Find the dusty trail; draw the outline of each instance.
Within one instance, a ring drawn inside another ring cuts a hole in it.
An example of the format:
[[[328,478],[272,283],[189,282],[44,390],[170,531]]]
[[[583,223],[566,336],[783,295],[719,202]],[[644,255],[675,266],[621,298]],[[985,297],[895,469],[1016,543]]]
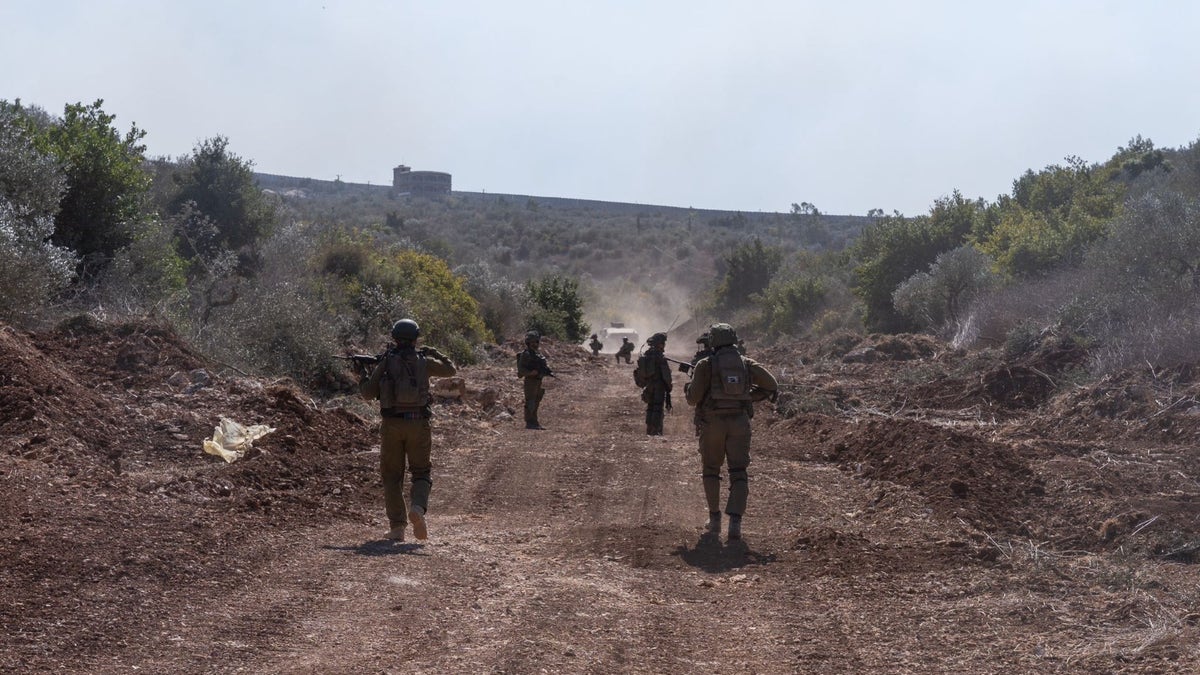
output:
[[[0,455],[0,503],[8,516],[0,531],[0,670],[8,672],[168,673],[717,672],[809,673],[1188,672],[1197,668],[1196,567],[1161,559],[1046,547],[1025,524],[1081,538],[1100,509],[1080,487],[1102,475],[1082,454],[1104,449],[1099,466],[1125,471],[1102,486],[1116,496],[1146,459],[1115,441],[1044,446],[1027,441],[1030,426],[947,429],[939,408],[913,409],[914,419],[837,414],[782,417],[762,407],[757,415],[745,542],[732,545],[700,537],[705,514],[690,411],[682,401],[682,374],[664,437],[645,437],[643,411],[627,367],[562,348],[562,379],[551,381],[541,416],[546,432],[479,416],[480,408],[446,406],[435,424],[434,479],[429,543],[385,543],[374,434],[350,411],[313,406],[290,390],[239,382],[190,397],[152,385],[127,400],[112,392],[94,404],[145,408],[147,442],[122,454],[120,475],[75,446],[22,437],[22,454]],[[244,416],[266,411],[281,428],[263,455],[226,466],[197,455],[192,441],[232,399]],[[1158,497],[1127,508],[1131,524],[1148,519],[1136,511],[1195,499],[1193,476],[1194,455],[1181,451],[1171,471],[1149,471],[1136,491]],[[827,368],[812,375],[862,387],[869,410],[881,409],[901,391],[896,377]],[[491,364],[466,370],[467,380],[498,388],[508,407],[520,407],[506,354]],[[110,419],[96,416],[59,435],[70,440]],[[113,379],[101,372],[81,392]],[[166,381],[167,368],[146,380]]]
[[[243,592],[233,597],[197,598],[179,609],[175,634],[150,669],[237,670],[248,672],[493,672],[772,670],[791,660],[788,645],[796,625],[776,602],[738,601],[737,595],[773,593],[762,581],[764,565],[779,554],[763,553],[758,546],[698,542],[705,515],[689,411],[683,403],[668,415],[666,436],[644,436],[643,409],[624,367],[608,367],[600,386],[566,378],[552,384],[542,408],[547,431],[529,431],[513,426],[455,447],[435,446],[435,480],[430,543],[395,545],[374,540],[379,530],[354,521],[270,538],[274,555],[267,565],[248,572]],[[757,482],[755,499],[768,500],[784,483],[774,480]],[[733,617],[746,629],[731,637],[724,617]],[[747,534],[777,527],[779,522],[753,522]]]

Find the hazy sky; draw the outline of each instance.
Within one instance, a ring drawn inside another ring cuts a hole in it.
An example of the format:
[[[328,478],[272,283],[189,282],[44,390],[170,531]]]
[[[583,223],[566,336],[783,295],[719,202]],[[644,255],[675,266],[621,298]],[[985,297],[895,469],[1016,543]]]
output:
[[[792,203],[810,202],[826,213],[863,215],[872,207],[918,215],[956,188],[969,197],[996,198],[1023,170],[1059,163],[1069,154],[1100,162],[1138,133],[1172,149],[1200,139],[1200,3],[1188,1],[850,1],[560,0],[418,1],[268,0],[0,0],[0,98],[35,104],[61,115],[63,104],[101,99],[123,130],[133,123],[146,130],[149,155],[185,155],[203,138],[227,135],[231,150],[267,173],[389,184],[394,165],[451,172],[456,189],[751,211],[788,211]]]

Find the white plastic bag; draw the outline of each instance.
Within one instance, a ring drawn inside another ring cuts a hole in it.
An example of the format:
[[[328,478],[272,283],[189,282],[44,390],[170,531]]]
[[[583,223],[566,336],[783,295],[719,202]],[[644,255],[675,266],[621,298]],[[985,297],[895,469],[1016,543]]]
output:
[[[246,427],[227,417],[222,417],[219,425],[215,428],[213,438],[204,440],[203,447],[205,453],[219,456],[229,464],[241,458],[250,450],[254,441],[276,430],[265,425],[257,425]]]

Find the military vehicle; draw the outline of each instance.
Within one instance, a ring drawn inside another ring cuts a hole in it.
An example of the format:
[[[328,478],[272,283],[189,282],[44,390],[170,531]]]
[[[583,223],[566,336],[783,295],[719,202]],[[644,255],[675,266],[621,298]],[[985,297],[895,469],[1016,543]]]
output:
[[[639,337],[637,332],[630,328],[625,327],[624,323],[616,322],[611,322],[609,327],[601,329],[598,333],[598,337],[604,345],[603,352],[615,352],[622,345],[622,338],[626,338],[637,347],[639,344]]]

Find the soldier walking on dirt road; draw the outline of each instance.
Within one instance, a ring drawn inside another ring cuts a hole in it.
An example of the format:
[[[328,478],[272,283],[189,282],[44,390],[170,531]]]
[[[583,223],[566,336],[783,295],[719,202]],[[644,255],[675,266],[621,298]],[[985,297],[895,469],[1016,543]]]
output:
[[[381,445],[380,468],[384,491],[385,504],[390,530],[384,535],[388,540],[403,541],[405,537],[406,520],[412,523],[414,536],[419,540],[427,539],[426,517],[432,482],[429,376],[446,377],[455,375],[456,367],[452,361],[433,347],[416,348],[416,342],[420,335],[419,325],[411,319],[402,319],[393,325],[391,333],[395,344],[378,362],[367,379],[360,384],[360,393],[368,400],[379,399],[381,411]],[[402,486],[407,464],[411,477],[411,504],[406,513]]]
[[[672,388],[672,375],[670,365],[664,356],[667,334],[659,332],[652,335],[647,341],[650,348],[638,358],[638,363],[635,373],[635,383],[642,388],[642,399],[646,404],[646,435],[663,435],[665,409],[670,409],[670,395]]]
[[[749,492],[747,468],[750,462],[751,421],[754,402],[776,398],[778,385],[774,376],[754,361],[741,355],[736,348],[737,336],[731,325],[720,323],[711,326],[709,332],[713,353],[696,364],[691,382],[686,387],[686,397],[689,404],[696,407],[700,418],[699,449],[703,469],[702,480],[709,513],[709,521],[706,529],[709,534],[719,534],[721,529],[720,490],[720,474],[722,465],[728,463],[730,486],[725,512],[729,517],[728,540],[741,540],[741,519],[746,507]]]
[[[544,430],[538,419],[538,410],[545,391],[542,382],[543,377],[553,375],[543,355],[539,353],[540,341],[540,334],[536,331],[528,331],[525,337],[526,349],[517,355],[517,376],[523,378],[525,429]]]

